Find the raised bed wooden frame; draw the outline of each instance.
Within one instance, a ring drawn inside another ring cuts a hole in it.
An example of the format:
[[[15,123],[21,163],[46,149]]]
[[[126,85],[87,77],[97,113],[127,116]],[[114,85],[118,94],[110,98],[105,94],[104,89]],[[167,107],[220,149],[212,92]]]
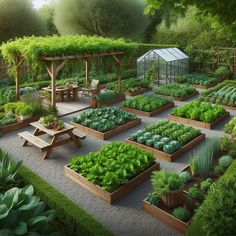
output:
[[[199,93],[197,90],[195,93],[193,93],[181,98],[182,97],[174,97],[172,98],[176,101],[184,101],[191,98],[196,96],[200,94]],[[173,97],[171,96],[164,95],[160,94],[156,94],[159,96],[167,98],[168,97]]]
[[[151,90],[151,88],[139,88],[137,91],[133,92],[126,92],[124,93],[128,96],[134,96],[142,94],[146,92],[152,91]]]
[[[129,181],[127,184],[123,185],[116,190],[111,193],[103,189],[99,186],[92,183],[82,176],[69,168],[68,166],[65,166],[64,171],[65,175],[82,186],[102,199],[110,204],[112,204],[123,196],[129,192],[138,185],[143,182],[151,175],[153,171],[156,171],[160,169],[160,167],[159,163],[155,163],[144,171]]]
[[[169,120],[184,124],[187,124],[199,127],[201,128],[212,129],[217,125],[228,117],[229,117],[230,114],[231,113],[227,112],[221,116],[211,123],[207,123],[200,121],[193,120],[186,118],[180,117],[173,115],[172,114],[168,116],[168,120]]]
[[[117,103],[124,101],[126,98],[125,94],[123,94],[119,96],[110,101],[103,103],[98,102],[98,107],[105,106],[110,106]]]
[[[130,121],[120,126],[118,126],[111,130],[105,132],[101,132],[90,128],[77,123],[73,122],[72,123],[77,129],[90,135],[100,139],[102,140],[106,140],[107,139],[115,136],[120,133],[124,131],[132,128],[140,124],[141,124],[141,119],[135,119],[137,120]]]
[[[122,106],[121,109],[125,110],[124,111],[132,113],[138,115],[149,117],[155,116],[156,115],[162,113],[162,112],[174,107],[174,103],[172,102],[170,103],[169,103],[162,107],[151,112],[148,112],[140,110]]]
[[[192,85],[194,88],[203,89],[208,89],[216,86],[218,83],[213,83],[215,84],[206,85],[208,86],[194,84]]]
[[[30,124],[31,123],[36,121],[41,117],[37,116],[33,116],[35,117],[32,117],[28,119],[26,119],[22,121],[15,123],[2,127],[0,127],[0,132],[5,133],[13,132],[14,131],[28,127]]]
[[[141,144],[135,141],[129,140],[126,141],[126,142],[137,146],[143,148],[143,149],[151,152],[155,154],[157,157],[167,161],[172,162],[174,161],[182,155],[187,151],[189,150],[201,142],[205,140],[205,134],[201,133],[201,134],[192,140],[188,143],[186,144],[178,150],[172,154],[168,154],[162,151],[156,149],[152,147],[146,146],[148,145]]]
[[[182,233],[185,234],[188,227],[191,221],[191,218],[188,222],[184,222],[180,220],[171,214],[154,205],[150,204],[147,200],[147,198],[143,200],[143,207],[144,211],[151,215],[157,219],[168,225],[169,225],[177,230]]]

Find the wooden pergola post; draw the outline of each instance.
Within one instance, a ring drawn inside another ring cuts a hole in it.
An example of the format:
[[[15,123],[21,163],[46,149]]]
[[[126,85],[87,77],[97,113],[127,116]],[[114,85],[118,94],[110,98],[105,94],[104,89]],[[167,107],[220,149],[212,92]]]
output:
[[[52,88],[51,97],[51,105],[53,108],[56,104],[56,83],[57,69],[56,62],[54,61],[52,61],[51,66],[51,90]]]
[[[16,81],[15,79],[16,85],[16,99],[19,100],[20,98],[20,71],[22,63],[23,65],[24,59],[20,59],[18,56],[16,64]]]
[[[83,59],[85,60],[86,68],[86,84],[87,86],[90,80],[89,75],[89,62],[87,58]]]
[[[117,63],[118,65],[118,91],[121,96],[122,93],[122,74],[123,58],[121,57],[116,57],[114,54],[113,57]]]

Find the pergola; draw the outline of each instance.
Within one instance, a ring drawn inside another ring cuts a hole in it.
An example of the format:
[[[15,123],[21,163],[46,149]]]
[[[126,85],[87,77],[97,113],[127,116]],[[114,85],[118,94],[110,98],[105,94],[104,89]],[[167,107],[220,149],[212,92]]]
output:
[[[99,57],[104,57],[108,56],[113,57],[118,66],[118,88],[120,95],[122,92],[122,73],[123,55],[127,53],[132,48],[137,47],[132,43],[127,43],[123,41],[117,40],[106,39],[99,37],[73,36],[69,38],[73,37],[73,41],[77,37],[79,41],[83,37],[82,43],[86,44],[86,48],[87,47],[91,46],[92,50],[90,49],[86,53],[86,50],[82,52],[80,48],[73,50],[73,54],[71,53],[64,53],[61,55],[55,55],[54,51],[51,55],[48,51],[46,56],[42,54],[37,56],[37,60],[41,63],[48,73],[51,79],[51,88],[52,90],[51,105],[55,107],[56,101],[56,81],[58,73],[62,70],[66,63],[70,60],[84,60],[86,69],[86,83],[90,82],[89,81],[89,60]],[[21,67],[24,62],[27,61],[23,53],[19,50],[15,55],[14,66],[15,70],[16,88],[16,96],[18,100],[20,96],[20,87]],[[104,45],[108,44],[108,47],[104,50],[96,50],[96,47],[99,43],[100,42]],[[4,47],[6,47],[6,52],[9,54],[8,46],[16,41],[13,41],[3,45],[3,57],[4,55]],[[55,38],[61,43],[66,36],[65,37],[51,37],[55,42]],[[31,50],[35,45],[35,48],[39,47],[37,43],[31,45]],[[86,42],[86,38],[88,41],[92,39],[95,41],[90,41],[90,44]],[[27,43],[23,41],[25,45],[25,48],[27,48]],[[38,37],[32,37],[33,41]],[[62,50],[64,46],[60,46],[60,50]],[[46,40],[50,39],[50,37],[46,37]],[[25,39],[29,41],[30,37]],[[65,47],[68,47],[68,42],[67,43]],[[71,44],[69,46],[73,46],[71,41]],[[45,39],[41,37],[42,40]],[[24,40],[23,38],[19,40]],[[105,44],[103,43],[105,39]],[[5,56],[6,59],[6,53]]]

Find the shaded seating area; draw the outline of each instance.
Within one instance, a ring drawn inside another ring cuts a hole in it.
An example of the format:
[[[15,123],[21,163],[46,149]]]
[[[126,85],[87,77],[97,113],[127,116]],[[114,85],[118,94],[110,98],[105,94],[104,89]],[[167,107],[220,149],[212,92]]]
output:
[[[81,94],[82,98],[85,97],[92,97],[100,92],[99,85],[99,80],[92,79],[91,84],[90,83],[89,87],[85,87],[81,88]]]

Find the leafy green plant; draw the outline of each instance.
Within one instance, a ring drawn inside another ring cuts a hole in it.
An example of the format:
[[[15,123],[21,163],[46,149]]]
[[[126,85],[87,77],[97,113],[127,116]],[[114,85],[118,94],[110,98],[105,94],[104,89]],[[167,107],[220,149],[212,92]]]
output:
[[[212,77],[207,76],[209,75],[191,74],[193,75],[188,75],[180,77],[178,77],[176,81],[180,83],[183,83],[195,85],[201,85],[206,86],[210,85],[215,84],[218,82],[216,78]]]
[[[222,156],[219,160],[219,165],[224,168],[225,168],[229,167],[232,163],[233,162],[233,158],[231,156],[227,155],[226,156]]]
[[[178,174],[174,172],[172,173],[161,170],[162,171],[157,171],[152,173],[151,179],[152,185],[155,192],[158,196],[158,197],[162,197],[169,193],[170,192],[174,191],[178,191],[182,190],[184,184],[184,180]]]
[[[16,179],[15,177],[22,163],[22,161],[17,162],[16,164],[11,162],[8,154],[4,152],[0,149],[0,190],[2,191],[8,189],[12,184],[16,184]]]
[[[160,108],[171,102],[170,100],[164,99],[160,97],[156,96],[137,96],[137,97],[130,99],[127,100],[123,102],[123,106],[131,108],[148,112],[151,112]]]
[[[210,188],[213,183],[213,180],[211,178],[207,178],[207,179],[201,182],[200,184],[200,188],[202,192],[207,192]]]
[[[181,207],[177,207],[179,208],[175,208],[173,211],[173,214],[174,216],[182,221],[186,222],[191,218],[191,214],[189,210],[187,208]]]
[[[2,206],[0,214],[0,235],[27,235],[31,234],[38,235],[38,234],[47,236],[54,235],[60,235],[58,232],[57,234],[51,224],[55,220],[56,212],[52,210],[45,211],[46,207],[44,202],[41,202],[39,198],[33,195],[33,186],[28,186],[22,189],[17,188],[13,188],[7,191],[4,195],[0,196],[0,205]]]
[[[234,143],[233,145],[233,140],[229,137],[228,136],[224,136],[220,141],[220,150],[223,151],[227,151],[232,150]],[[236,150],[236,145],[235,148]]]
[[[178,174],[182,179],[183,177],[184,183],[191,181],[189,180],[192,180],[192,177],[190,173],[186,171],[183,171]]]
[[[226,133],[232,134],[233,138],[234,137],[236,136],[236,117],[234,117],[229,123],[225,125],[224,130]]]
[[[228,80],[225,81],[212,89],[210,89],[204,92],[202,92],[200,97],[198,100],[200,101],[209,102],[217,104],[225,105],[226,106],[235,107],[236,105],[236,81]]]
[[[129,144],[125,144],[121,142],[114,142],[103,147],[97,152],[92,152],[86,155],[79,156],[72,159],[69,165],[70,168],[85,177],[87,180],[100,186],[107,191],[112,192],[118,188],[122,185],[128,183],[130,179],[139,174],[149,167],[154,163],[155,159],[154,155],[139,148]]]
[[[147,201],[151,204],[157,206],[158,205],[160,200],[156,193],[155,192],[151,192],[148,194]]]
[[[203,201],[205,197],[203,193],[199,188],[195,187],[190,187],[192,188],[189,188],[188,192],[189,196],[195,200],[202,202]]]
[[[225,168],[222,167],[218,165],[214,167],[214,173],[218,176],[223,175],[225,171]]]
[[[119,97],[119,93],[111,91],[112,92],[107,91],[109,92],[100,93],[97,95],[96,96],[98,102],[102,104],[106,102],[110,101],[118,97]]]
[[[197,91],[195,88],[188,86],[183,86],[173,83],[175,84],[169,84],[164,86],[160,88],[154,89],[154,92],[159,95],[171,96],[179,98],[182,98],[194,93],[198,92]]]
[[[228,153],[228,155],[235,159],[236,157],[236,149],[234,150],[230,150]]]
[[[99,109],[95,109],[85,112],[84,112],[78,117],[74,117],[73,120],[74,122],[101,132],[104,132],[112,129],[119,125],[121,125],[129,121],[131,121],[137,119],[135,115],[131,114],[119,109],[115,108],[97,108]]]
[[[174,115],[177,116],[190,119],[192,120],[203,121],[201,122],[211,123],[221,116],[226,113],[226,110],[221,106],[217,105],[213,105],[210,103],[201,102],[197,101],[192,101],[174,109],[173,112]]]
[[[2,127],[12,124],[17,123],[17,119],[16,119],[14,114],[10,113],[8,113],[1,119],[0,120],[0,127]]]

